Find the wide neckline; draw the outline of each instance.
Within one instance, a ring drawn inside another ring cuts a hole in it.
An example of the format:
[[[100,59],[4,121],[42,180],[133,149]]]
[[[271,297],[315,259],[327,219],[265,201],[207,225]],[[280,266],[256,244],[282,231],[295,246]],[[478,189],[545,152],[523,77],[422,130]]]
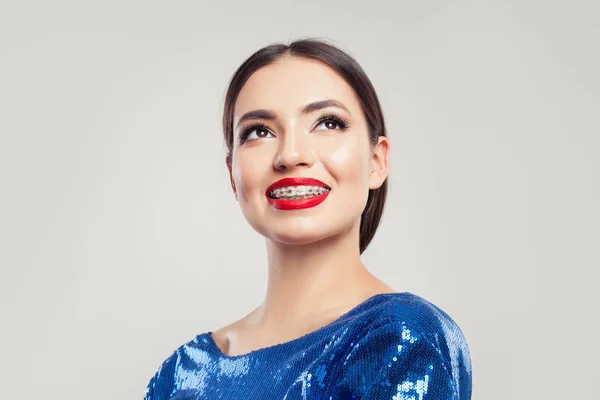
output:
[[[222,358],[233,359],[253,356],[258,354],[271,352],[275,350],[280,351],[286,348],[294,345],[313,336],[317,335],[347,319],[357,313],[376,300],[391,296],[406,295],[415,296],[409,292],[394,292],[392,293],[379,293],[370,297],[358,304],[348,311],[329,323],[315,330],[305,334],[297,338],[277,344],[261,348],[255,349],[247,353],[238,355],[231,356],[223,353],[211,335],[214,332],[210,331],[200,336],[205,336],[208,344],[217,355]]]

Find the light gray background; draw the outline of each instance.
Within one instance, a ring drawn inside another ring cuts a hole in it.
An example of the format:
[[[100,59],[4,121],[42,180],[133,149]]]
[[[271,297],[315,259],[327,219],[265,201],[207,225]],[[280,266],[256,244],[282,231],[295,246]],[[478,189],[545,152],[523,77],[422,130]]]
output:
[[[381,228],[363,259],[372,272],[398,291],[412,291],[439,306],[454,318],[466,335],[472,353],[474,400],[590,398],[598,393],[598,312],[599,176],[599,8],[594,1],[303,1],[199,2],[67,1],[1,2],[0,15],[0,240],[1,339],[0,397],[4,399],[139,399],[157,366],[178,346],[204,331],[212,331],[243,316],[262,301],[266,285],[264,240],[247,225],[229,188],[220,123],[222,103],[228,78],[245,58],[264,44],[308,36],[328,37],[355,56],[370,76],[382,101],[392,143],[390,193]]]

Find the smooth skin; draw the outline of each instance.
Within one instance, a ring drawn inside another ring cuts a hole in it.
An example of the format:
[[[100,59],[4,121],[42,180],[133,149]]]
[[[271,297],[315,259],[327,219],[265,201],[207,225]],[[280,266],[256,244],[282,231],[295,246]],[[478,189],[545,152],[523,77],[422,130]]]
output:
[[[366,120],[354,91],[333,69],[318,61],[291,56],[287,56],[255,72],[244,85],[236,101],[234,115],[234,146],[229,169],[232,189],[246,219],[255,230],[265,237],[268,257],[268,283],[264,302],[245,317],[213,333],[213,338],[223,353],[231,356],[247,354],[251,351],[296,339],[329,323],[375,294],[397,292],[370,273],[361,261],[359,247],[359,231],[361,214],[366,204],[369,189],[379,188],[388,175],[389,141],[381,136],[375,146],[370,142]],[[268,186],[283,177],[309,177],[318,179],[330,186],[332,190],[326,200],[316,207],[298,210],[278,210],[270,206],[264,194]],[[239,142],[239,134],[258,121],[267,127],[254,129],[243,144]],[[272,117],[240,120],[245,114],[257,110],[267,111]],[[323,114],[332,114],[348,122],[347,130],[331,120],[319,121]],[[306,105],[331,100],[337,102],[326,107],[306,111]]]

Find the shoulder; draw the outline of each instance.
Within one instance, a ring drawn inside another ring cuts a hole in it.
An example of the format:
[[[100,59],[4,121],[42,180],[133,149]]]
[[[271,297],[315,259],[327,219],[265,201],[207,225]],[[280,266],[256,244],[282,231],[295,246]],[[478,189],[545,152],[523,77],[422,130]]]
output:
[[[410,293],[387,294],[376,306],[374,317],[369,326],[365,327],[348,349],[335,373],[336,379],[335,394],[351,393],[363,398],[380,398],[396,396],[424,395],[429,385],[429,398],[442,399],[470,399],[471,377],[470,352],[462,331],[451,317],[438,307],[421,297]]]
[[[451,366],[456,367],[458,363],[464,364],[464,367],[470,371],[471,367],[470,352],[464,332],[452,317],[441,308],[421,296],[406,292],[388,296],[381,304],[381,308],[376,322],[365,333],[365,339],[370,335],[377,336],[382,333],[386,334],[391,342],[403,341],[412,344],[418,341],[426,342],[435,347],[449,364]]]
[[[382,299],[369,311],[373,314],[369,326],[363,331],[364,335],[377,329],[383,329],[391,332],[395,330],[400,339],[403,335],[423,336],[429,338],[443,337],[454,342],[463,342],[466,346],[466,340],[462,330],[452,317],[438,306],[420,296],[408,292],[392,293],[382,295]]]
[[[147,385],[144,400],[159,400],[169,398],[169,395],[177,389],[181,389],[183,383],[184,387],[186,382],[185,377],[193,378],[194,372],[199,366],[206,364],[210,362],[210,358],[206,352],[201,350],[206,346],[208,333],[198,335],[193,339],[175,349],[160,365],[158,369]]]
[[[451,327],[458,328],[456,322],[444,311],[436,305],[422,297],[409,292],[402,292],[400,293],[390,293],[382,294],[383,298],[374,308],[373,312],[377,315],[373,322],[374,324],[379,325],[396,322],[408,322],[423,330],[437,330]]]

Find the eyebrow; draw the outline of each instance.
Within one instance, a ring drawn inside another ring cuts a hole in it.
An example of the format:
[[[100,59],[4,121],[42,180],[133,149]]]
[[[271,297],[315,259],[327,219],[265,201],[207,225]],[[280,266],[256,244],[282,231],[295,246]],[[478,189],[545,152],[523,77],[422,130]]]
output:
[[[332,99],[320,101],[310,103],[305,106],[302,110],[302,114],[307,114],[325,108],[334,107],[342,109],[351,114],[349,110],[340,102]]]
[[[330,99],[325,100],[313,102],[308,104],[302,108],[302,114],[307,114],[326,108],[333,107],[342,109],[351,114],[349,110],[340,102],[336,100]],[[242,115],[237,124],[238,125],[245,121],[255,119],[259,119],[272,120],[276,119],[276,115],[271,111],[263,109],[256,110],[250,111]]]

